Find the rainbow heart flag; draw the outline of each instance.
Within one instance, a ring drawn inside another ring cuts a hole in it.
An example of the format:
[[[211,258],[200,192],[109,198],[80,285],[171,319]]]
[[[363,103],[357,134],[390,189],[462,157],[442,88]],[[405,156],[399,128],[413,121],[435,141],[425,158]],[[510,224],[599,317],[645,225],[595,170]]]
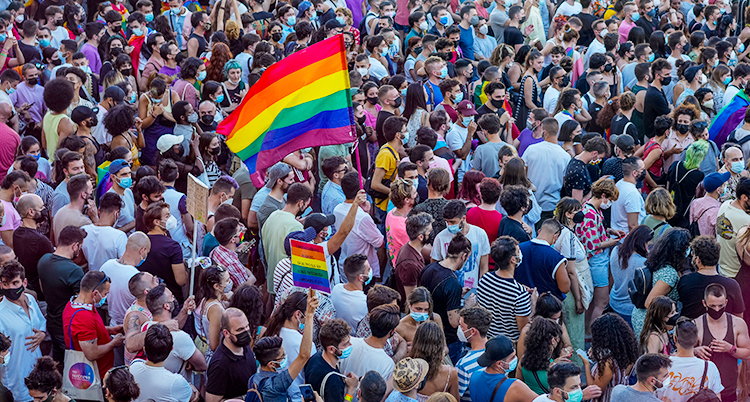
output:
[[[293,54],[268,68],[250,89],[239,107],[220,123],[216,131],[226,136],[228,148],[243,160],[251,173],[264,169],[280,161],[290,153],[303,148],[350,143],[356,139],[348,70],[343,35],[337,35]]]

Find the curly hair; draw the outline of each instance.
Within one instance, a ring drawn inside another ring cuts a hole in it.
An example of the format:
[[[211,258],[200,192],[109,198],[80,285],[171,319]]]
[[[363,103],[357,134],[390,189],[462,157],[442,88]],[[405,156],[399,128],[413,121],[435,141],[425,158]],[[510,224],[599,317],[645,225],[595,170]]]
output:
[[[240,35],[240,29],[236,21],[229,19],[225,24],[225,31],[224,31],[226,35],[228,40],[233,41],[239,39]]]
[[[243,284],[235,290],[230,300],[228,307],[234,307],[244,312],[248,320],[252,334],[255,335],[257,329],[265,322],[264,311],[264,304],[260,290],[255,286],[247,284]]]
[[[623,370],[635,363],[640,355],[639,351],[638,342],[632,328],[619,315],[611,313],[606,313],[591,323],[591,357],[600,369],[597,374],[601,376],[605,370],[603,369],[610,360],[616,363],[619,368]]]
[[[612,120],[620,111],[620,96],[612,97],[604,106],[597,116],[596,123],[605,130],[610,128]]]
[[[135,111],[127,105],[123,104],[124,105],[118,105],[109,110],[103,121],[106,130],[114,137],[124,133],[134,126],[135,120]]]
[[[409,179],[398,179],[391,183],[390,188],[390,199],[393,204],[396,208],[403,208],[405,205],[407,200],[410,199],[415,200],[411,197],[414,191],[413,181]],[[414,206],[415,202],[411,205]]]
[[[74,86],[71,82],[64,78],[55,78],[47,83],[44,87],[43,98],[49,110],[57,113],[61,113],[67,109],[71,103],[74,97]]]
[[[664,217],[666,219],[670,219],[676,214],[676,207],[669,192],[664,188],[660,187],[653,190],[647,197],[645,201],[645,210],[647,214]]]
[[[28,389],[48,394],[53,390],[60,390],[62,386],[62,377],[57,370],[57,363],[49,356],[43,356],[38,358],[34,367],[27,377],[24,380],[25,384]]]
[[[426,378],[427,381],[434,379],[438,374],[441,368],[444,354],[445,342],[445,338],[442,327],[434,321],[427,321],[417,327],[412,343],[410,357],[423,359],[429,363],[429,369]]]
[[[674,303],[671,299],[665,296],[659,296],[653,299],[647,310],[642,330],[639,337],[641,349],[642,353],[647,353],[648,340],[651,333],[656,332],[661,333],[665,333],[669,330],[666,325],[666,320],[671,314]]]
[[[477,205],[481,205],[481,197],[477,188],[479,183],[486,177],[482,171],[471,170],[465,173],[464,178],[458,193],[458,197],[459,199],[468,201]]]
[[[524,353],[520,363],[522,367],[530,371],[534,372],[542,370],[545,371],[550,367],[550,360],[559,356],[563,344],[562,339],[562,330],[560,325],[551,319],[541,317],[537,317],[532,322],[524,342],[525,349],[535,353]],[[552,344],[553,339],[557,339],[557,344],[553,349]]]
[[[321,326],[319,333],[319,340],[324,349],[329,346],[333,346],[337,348],[340,343],[349,336],[351,329],[347,322],[342,319],[332,319]]]
[[[665,233],[655,242],[646,259],[645,266],[653,273],[668,265],[672,267],[679,273],[683,272],[687,266],[687,257],[686,252],[688,249],[691,236],[688,230],[681,228],[673,228]]]
[[[140,389],[133,376],[128,369],[122,367],[113,369],[103,380],[103,388],[107,390],[111,395],[111,399],[115,402],[130,402],[138,398],[140,394]]]
[[[679,115],[686,115],[690,116],[690,121],[695,119],[700,118],[700,110],[694,106],[690,104],[683,103],[673,110],[672,117],[674,120],[673,124],[673,128],[677,129],[677,121]]]
[[[515,50],[511,47],[507,45],[503,44],[499,44],[493,51],[489,59],[490,65],[500,67],[502,61],[508,58],[512,61],[515,55]]]
[[[228,61],[233,58],[229,46],[221,42],[215,42],[211,49],[211,59],[206,70],[206,80],[211,80],[221,82],[224,80],[224,67]]]
[[[619,191],[616,186],[614,180],[603,177],[593,183],[591,190],[592,198],[598,198],[604,195],[610,200],[615,201],[619,198]]]

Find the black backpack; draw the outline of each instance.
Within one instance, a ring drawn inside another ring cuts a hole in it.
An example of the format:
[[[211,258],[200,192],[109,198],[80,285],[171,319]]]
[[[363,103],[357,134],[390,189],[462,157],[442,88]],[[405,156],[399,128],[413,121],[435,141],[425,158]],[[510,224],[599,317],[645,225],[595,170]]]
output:
[[[379,199],[381,200],[389,198],[389,194],[380,192],[380,191],[371,188],[373,175],[374,174],[370,174],[366,180],[364,184],[364,190],[369,194],[375,199]],[[382,180],[382,184],[387,187],[390,188],[391,183],[397,174],[397,170],[395,170],[389,179],[383,178]],[[398,162],[398,158],[390,147],[383,146],[380,150],[385,149],[393,155],[393,156]],[[371,172],[374,172],[374,165],[371,170]]]
[[[704,370],[699,389],[694,395],[689,398],[686,402],[719,402],[722,400],[711,390],[703,387],[707,377],[708,361],[704,362]]]
[[[628,288],[631,300],[635,307],[641,309],[645,309],[645,303],[652,288],[652,273],[649,268],[644,266],[636,269],[632,280],[628,283]]]
[[[689,224],[688,229],[692,238],[694,238],[700,236],[700,231],[698,222],[703,215],[709,210],[715,208],[719,208],[717,207],[712,207],[704,210],[694,221]],[[747,137],[750,138],[750,136]],[[688,210],[690,209],[689,207]]]
[[[263,402],[261,391],[260,391],[263,387],[266,381],[269,377],[263,379],[257,384],[255,384],[251,377],[250,381],[252,385],[248,390],[245,397],[244,402]]]

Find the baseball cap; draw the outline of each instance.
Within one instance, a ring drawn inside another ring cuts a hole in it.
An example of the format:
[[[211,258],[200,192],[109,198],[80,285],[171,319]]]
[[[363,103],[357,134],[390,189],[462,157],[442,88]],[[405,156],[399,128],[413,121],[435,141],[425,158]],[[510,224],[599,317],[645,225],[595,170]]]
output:
[[[326,227],[333,225],[335,222],[335,217],[333,214],[327,215],[320,213],[313,213],[305,218],[304,228],[306,229],[312,227],[316,230],[316,234],[322,230]]]
[[[470,116],[478,114],[472,102],[468,100],[464,100],[459,103],[455,109],[464,116]]]
[[[298,13],[297,18],[301,18],[305,11],[307,11],[311,6],[312,8],[312,3],[306,0],[301,2],[298,6]]]
[[[304,230],[292,232],[285,238],[284,242],[284,246],[287,256],[291,256],[291,244],[290,240],[296,240],[304,242],[311,242],[317,235],[318,231],[311,227],[309,227]]]
[[[103,99],[112,98],[115,103],[119,104],[124,102],[125,94],[123,90],[119,86],[113,85],[106,89],[102,98]]]
[[[115,174],[125,167],[129,167],[130,165],[125,160],[121,159],[117,159],[113,161],[112,161],[108,168],[108,170],[111,175]]]
[[[684,76],[687,82],[692,82],[695,77],[699,71],[701,71],[703,67],[703,63],[699,65],[690,67],[685,70]]]
[[[612,144],[616,146],[624,152],[628,153],[632,151],[635,146],[635,142],[632,136],[628,134],[623,134],[619,135],[611,135],[610,139]]]
[[[417,358],[406,357],[398,362],[394,368],[392,377],[393,381],[393,388],[397,391],[404,393],[408,392],[419,386],[426,376],[429,370],[429,365],[425,360]]]
[[[160,153],[165,153],[175,145],[180,144],[184,141],[184,136],[181,135],[177,136],[172,134],[164,134],[158,139],[157,143],[157,147]]]
[[[284,178],[292,171],[290,166],[283,162],[279,162],[268,169],[268,180],[265,187],[272,188],[275,183],[280,179]]]
[[[495,362],[506,358],[514,352],[512,341],[504,335],[499,335],[486,342],[484,353],[478,357],[477,362],[481,367],[487,367]]]
[[[328,21],[324,25],[327,30],[329,30],[337,28],[343,28],[346,26],[335,19],[332,19]]]
[[[89,118],[95,118],[97,115],[95,111],[87,106],[79,106],[72,110],[71,119],[75,124],[79,124],[85,120]]]
[[[707,192],[711,192],[715,191],[723,184],[729,180],[731,174],[730,172],[720,173],[716,172],[710,174],[704,178],[703,183],[704,188]]]

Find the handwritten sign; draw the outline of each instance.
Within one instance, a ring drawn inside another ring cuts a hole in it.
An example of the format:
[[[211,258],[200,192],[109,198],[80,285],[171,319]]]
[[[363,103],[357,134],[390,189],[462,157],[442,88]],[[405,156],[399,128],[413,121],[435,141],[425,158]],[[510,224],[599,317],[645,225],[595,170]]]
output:
[[[330,286],[328,278],[328,269],[323,248],[322,246],[291,239],[290,243],[291,247],[291,256],[293,279],[294,286],[305,288],[310,288],[323,292],[330,293]]]
[[[205,184],[192,174],[188,174],[187,192],[186,197],[187,210],[195,219],[201,222],[205,225],[207,221],[209,188]]]

